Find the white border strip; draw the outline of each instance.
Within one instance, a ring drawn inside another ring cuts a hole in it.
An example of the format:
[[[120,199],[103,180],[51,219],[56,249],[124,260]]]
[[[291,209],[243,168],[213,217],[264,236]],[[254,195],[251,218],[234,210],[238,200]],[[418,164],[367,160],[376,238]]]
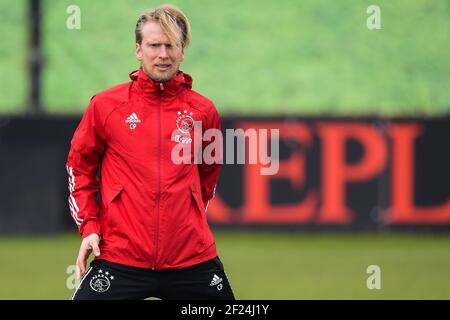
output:
[[[80,288],[83,282],[91,271],[92,271],[93,268],[91,266],[85,274],[84,274],[79,283],[77,287],[71,297],[70,300],[74,300],[76,294]]]

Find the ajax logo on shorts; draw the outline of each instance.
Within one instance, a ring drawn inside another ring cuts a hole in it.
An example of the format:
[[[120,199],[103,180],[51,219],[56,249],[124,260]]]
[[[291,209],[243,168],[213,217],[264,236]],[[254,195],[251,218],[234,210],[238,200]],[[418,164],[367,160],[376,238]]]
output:
[[[103,293],[109,290],[109,289],[111,285],[111,280],[114,280],[114,276],[113,276],[107,271],[108,272],[103,272],[103,270],[99,269],[98,274],[92,277],[90,283],[90,287],[95,291],[99,293]]]

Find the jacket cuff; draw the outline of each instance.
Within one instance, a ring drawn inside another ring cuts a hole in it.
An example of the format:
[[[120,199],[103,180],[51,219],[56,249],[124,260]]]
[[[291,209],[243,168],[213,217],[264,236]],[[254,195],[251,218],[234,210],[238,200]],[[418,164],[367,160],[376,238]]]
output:
[[[101,231],[99,223],[95,220],[92,220],[87,222],[83,229],[82,234],[81,234],[83,239],[89,235],[95,233],[101,237]]]

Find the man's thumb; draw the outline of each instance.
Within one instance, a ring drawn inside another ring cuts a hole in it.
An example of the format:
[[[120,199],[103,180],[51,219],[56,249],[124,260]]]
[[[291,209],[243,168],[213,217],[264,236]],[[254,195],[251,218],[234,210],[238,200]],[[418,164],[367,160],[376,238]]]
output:
[[[92,245],[93,252],[96,257],[98,257],[100,254],[100,250],[98,244],[95,242],[93,242]]]

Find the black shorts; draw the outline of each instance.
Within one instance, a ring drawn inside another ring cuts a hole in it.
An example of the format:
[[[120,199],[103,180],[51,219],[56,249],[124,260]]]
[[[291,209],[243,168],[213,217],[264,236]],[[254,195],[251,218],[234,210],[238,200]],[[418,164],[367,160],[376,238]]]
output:
[[[108,299],[135,300],[153,297],[162,299],[177,300],[190,300],[194,299],[213,300],[234,300],[235,298],[220,259],[217,257],[211,260],[182,269],[170,270],[151,270],[127,266],[109,262],[105,260],[94,260],[81,279],[71,297],[72,300],[85,300],[90,299],[95,300]]]

